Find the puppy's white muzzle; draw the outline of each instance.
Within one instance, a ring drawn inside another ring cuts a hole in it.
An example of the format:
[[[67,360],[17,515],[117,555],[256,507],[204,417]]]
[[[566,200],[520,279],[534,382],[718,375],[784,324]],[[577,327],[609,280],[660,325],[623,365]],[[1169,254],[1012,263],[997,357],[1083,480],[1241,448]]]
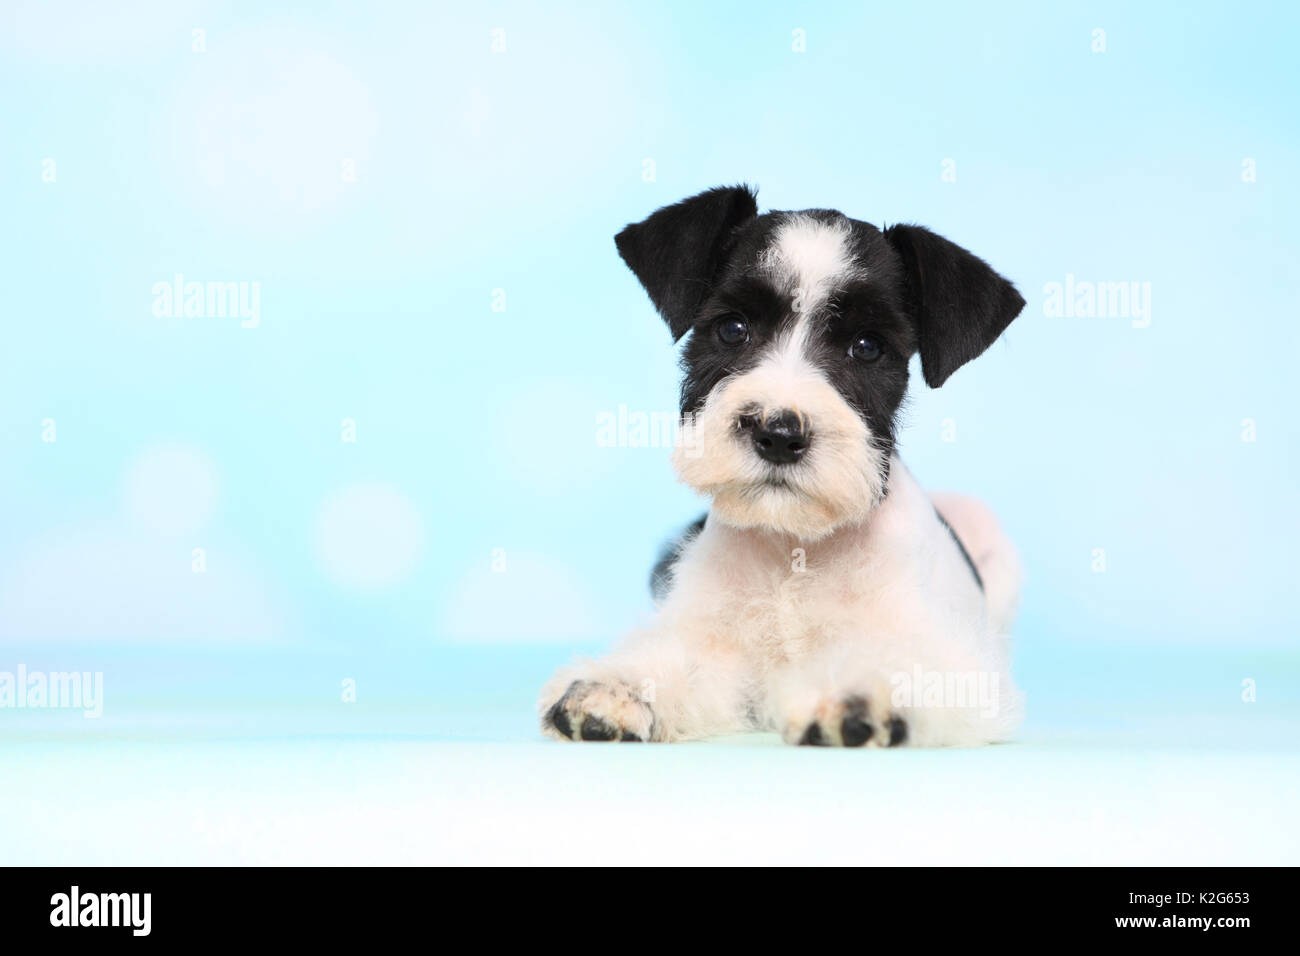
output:
[[[841,525],[864,519],[883,493],[885,461],[864,421],[817,369],[800,358],[778,353],[748,372],[726,379],[713,389],[700,412],[683,420],[681,440],[672,458],[680,480],[713,499],[713,515],[738,527],[762,527],[808,540],[822,537]]]

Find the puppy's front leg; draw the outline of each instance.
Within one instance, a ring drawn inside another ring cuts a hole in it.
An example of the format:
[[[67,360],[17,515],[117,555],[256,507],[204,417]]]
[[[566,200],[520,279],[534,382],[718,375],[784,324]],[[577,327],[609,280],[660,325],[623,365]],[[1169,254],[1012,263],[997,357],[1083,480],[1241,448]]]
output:
[[[786,743],[817,746],[872,747],[895,747],[909,743],[911,715],[893,706],[888,675],[855,661],[852,678],[821,659],[774,677],[766,702],[765,721],[769,729],[779,732]]]
[[[612,654],[597,660],[581,660],[559,671],[544,688],[538,703],[542,732],[557,739],[595,741],[670,741],[737,732],[748,727],[747,684],[737,656],[727,651],[696,646],[670,629],[654,629],[634,635]]]
[[[1006,740],[1021,718],[1024,699],[1012,681],[999,647],[970,635],[931,638],[897,635],[844,640],[772,679],[765,700],[765,723],[791,744],[856,747],[967,746]]]

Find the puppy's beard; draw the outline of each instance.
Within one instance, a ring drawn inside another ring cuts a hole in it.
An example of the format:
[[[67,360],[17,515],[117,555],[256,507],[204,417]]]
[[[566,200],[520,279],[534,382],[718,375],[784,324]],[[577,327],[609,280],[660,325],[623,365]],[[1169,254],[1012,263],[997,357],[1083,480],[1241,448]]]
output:
[[[681,439],[674,451],[673,463],[681,481],[713,499],[713,515],[732,526],[764,528],[810,541],[826,536],[840,526],[864,520],[883,495],[886,462],[864,421],[826,380],[811,370],[792,375],[763,367],[719,384],[710,394],[701,410],[683,419]],[[802,460],[788,465],[772,465],[757,456],[748,435],[736,426],[740,415],[755,408],[795,410],[811,423],[810,445]]]

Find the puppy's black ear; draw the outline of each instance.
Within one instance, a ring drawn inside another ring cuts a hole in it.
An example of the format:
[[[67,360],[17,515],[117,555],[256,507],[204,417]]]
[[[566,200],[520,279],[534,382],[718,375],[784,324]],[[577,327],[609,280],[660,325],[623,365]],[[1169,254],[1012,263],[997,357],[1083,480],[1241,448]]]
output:
[[[736,226],[757,215],[756,192],[745,186],[715,188],[659,210],[640,223],[629,225],[614,238],[619,254],[645,287],[654,305],[668,324],[675,342],[687,332],[725,261],[730,248],[730,237]]]
[[[901,257],[906,271],[908,308],[917,330],[924,379],[930,387],[938,388],[961,366],[983,353],[1021,311],[1026,302],[1012,284],[977,256],[923,227],[898,224],[885,230],[884,235]]]

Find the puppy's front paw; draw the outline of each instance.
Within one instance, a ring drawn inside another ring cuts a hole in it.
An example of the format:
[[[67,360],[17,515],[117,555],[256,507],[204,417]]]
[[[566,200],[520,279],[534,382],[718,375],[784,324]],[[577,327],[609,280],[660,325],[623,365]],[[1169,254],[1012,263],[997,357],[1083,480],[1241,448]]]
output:
[[[905,744],[908,737],[908,727],[904,718],[885,707],[875,707],[869,698],[859,695],[824,699],[819,702],[811,715],[787,722],[783,735],[787,743],[803,745],[859,747],[863,746],[894,747]]]
[[[541,723],[543,732],[558,739],[592,741],[642,742],[652,740],[655,727],[653,710],[630,685],[621,682],[607,683],[580,680],[572,682],[559,700],[544,710]]]

